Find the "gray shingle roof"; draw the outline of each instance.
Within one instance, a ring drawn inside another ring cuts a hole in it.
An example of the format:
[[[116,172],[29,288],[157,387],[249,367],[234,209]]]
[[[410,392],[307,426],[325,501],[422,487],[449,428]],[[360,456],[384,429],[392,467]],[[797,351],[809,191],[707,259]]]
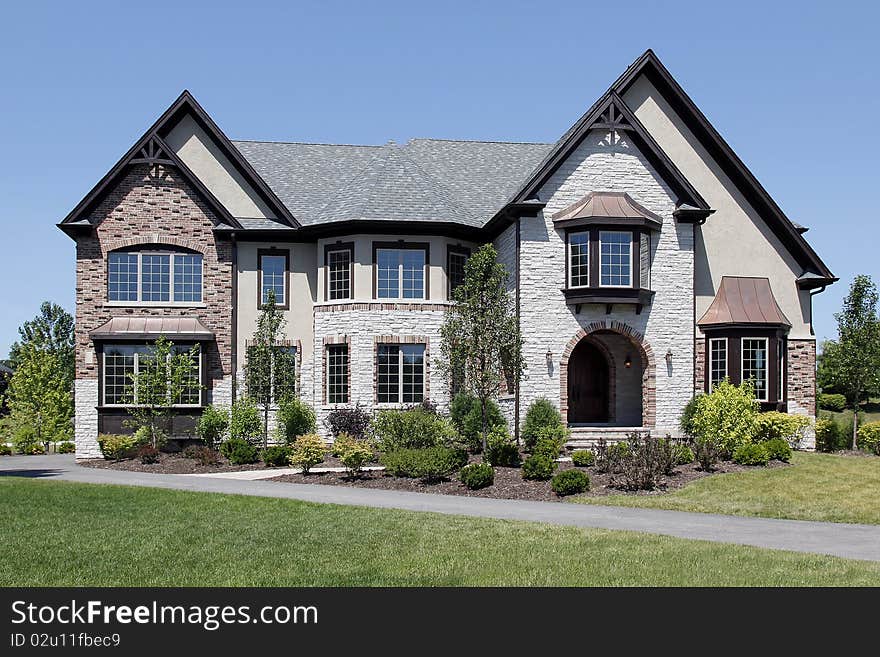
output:
[[[352,220],[449,222],[478,227],[486,223],[504,204],[551,148],[550,144],[413,139],[404,145],[366,146],[241,141],[232,142],[300,222],[306,225]],[[240,219],[245,228],[284,227],[274,222]]]

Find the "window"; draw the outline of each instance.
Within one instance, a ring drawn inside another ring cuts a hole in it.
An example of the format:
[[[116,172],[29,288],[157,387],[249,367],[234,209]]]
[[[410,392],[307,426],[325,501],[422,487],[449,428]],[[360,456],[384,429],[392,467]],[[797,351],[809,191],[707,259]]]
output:
[[[709,340],[710,351],[709,360],[709,391],[711,392],[714,387],[728,376],[727,359],[727,338],[715,338]]]
[[[259,350],[252,344],[247,349],[248,368],[246,374],[246,380],[249,394],[256,399],[262,399],[268,395],[270,401],[276,403],[288,396],[296,395],[296,347],[280,345],[273,346],[268,352]],[[268,358],[268,370],[271,389],[266,390],[263,376],[267,370],[261,362],[264,357]]]
[[[408,404],[421,403],[424,399],[424,378],[425,366],[424,361],[425,345],[379,345],[377,352],[377,403],[399,403]]]
[[[768,351],[768,338],[742,338],[742,381],[750,380],[754,386],[756,398],[760,401],[768,401],[768,365],[767,361]]]
[[[381,299],[425,299],[425,269],[427,250],[421,247],[412,248],[377,248],[375,259],[377,274],[376,285],[377,297]]]
[[[351,249],[328,250],[326,254],[327,276],[327,300],[348,299],[352,298],[351,289],[351,276],[352,254]]]
[[[568,287],[572,288],[577,287],[585,287],[589,285],[589,232],[581,232],[579,233],[569,233],[568,238],[569,253],[568,268],[569,276]]]
[[[782,402],[785,398],[785,359],[786,343],[784,339],[779,339],[776,344],[777,354],[777,401]]]
[[[465,265],[470,254],[469,250],[462,248],[456,248],[450,247],[448,251],[447,266],[448,290],[448,298],[452,300],[455,289],[464,283],[465,279]]]
[[[273,291],[275,295],[275,304],[281,307],[287,307],[287,272],[289,268],[289,252],[259,251],[260,306],[269,301],[269,292]]]
[[[119,406],[137,403],[137,392],[132,378],[155,362],[153,357],[154,347],[150,345],[108,345],[103,346],[103,404],[107,406]],[[198,356],[193,360],[191,371],[185,387],[179,399],[175,401],[174,406],[199,406],[201,402],[201,350],[198,350]],[[190,353],[192,345],[173,345],[173,353]]]
[[[632,285],[632,233],[616,231],[599,231],[600,249],[600,286],[609,287],[628,287]]]
[[[326,379],[327,391],[326,398],[328,404],[347,404],[349,400],[349,357],[347,344],[336,344],[326,346]]]
[[[183,304],[198,303],[202,302],[203,256],[195,253],[143,252],[116,252],[108,254],[108,300],[115,302],[137,302],[151,304],[179,303]]]

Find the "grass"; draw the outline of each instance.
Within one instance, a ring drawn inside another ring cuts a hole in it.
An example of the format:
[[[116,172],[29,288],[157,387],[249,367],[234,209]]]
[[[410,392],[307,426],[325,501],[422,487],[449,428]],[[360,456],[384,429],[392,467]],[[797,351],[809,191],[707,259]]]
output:
[[[747,472],[721,474],[697,480],[678,490],[664,494],[635,496],[617,495],[599,498],[577,498],[574,502],[738,515],[839,522],[880,524],[880,458],[873,458],[795,452],[791,467],[751,470]]]
[[[141,488],[91,485],[0,477],[0,586],[298,586],[377,585],[387,586],[508,585],[520,586],[669,585],[880,585],[880,564],[632,533],[398,511],[313,504],[297,501]]]

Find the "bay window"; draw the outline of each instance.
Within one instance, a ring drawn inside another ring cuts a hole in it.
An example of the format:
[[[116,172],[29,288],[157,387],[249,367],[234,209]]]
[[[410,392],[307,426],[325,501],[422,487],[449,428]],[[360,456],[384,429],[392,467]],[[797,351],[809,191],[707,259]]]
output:
[[[747,338],[743,337],[742,342],[742,350],[741,355],[742,359],[741,374],[742,381],[751,381],[754,387],[756,399],[760,401],[768,401],[768,338]]]
[[[148,305],[183,304],[201,303],[203,296],[203,258],[202,254],[153,251],[115,251],[108,254],[108,301],[142,303]]]
[[[447,253],[448,298],[452,300],[455,289],[464,283],[465,279],[465,266],[470,254],[470,250],[466,248],[449,246]]]
[[[353,254],[353,244],[339,244],[325,246],[326,284],[326,300],[347,300],[353,298],[352,292]]]
[[[599,231],[600,253],[600,287],[632,287],[632,232],[622,231]]]
[[[709,340],[709,391],[711,392],[715,385],[716,385],[728,377],[727,358],[727,338],[714,338]]]
[[[589,251],[590,245],[589,232],[575,232],[568,235],[568,288],[588,287],[590,283],[589,270]]]
[[[104,344],[102,350],[102,385],[103,391],[102,406],[129,406],[138,404],[138,392],[135,383],[137,375],[149,367],[155,365],[154,357],[155,349],[154,345],[136,344]],[[169,405],[177,407],[200,406],[202,402],[202,350],[197,348],[191,362],[191,369],[179,398],[171,401]],[[190,354],[194,346],[174,344],[172,348],[172,354]]]
[[[381,404],[419,404],[425,399],[425,345],[402,345],[382,344],[377,347],[377,402]]]
[[[408,244],[402,243],[374,243],[375,290],[377,299],[421,300],[427,298],[426,289],[426,267],[428,259],[428,248],[426,244]]]

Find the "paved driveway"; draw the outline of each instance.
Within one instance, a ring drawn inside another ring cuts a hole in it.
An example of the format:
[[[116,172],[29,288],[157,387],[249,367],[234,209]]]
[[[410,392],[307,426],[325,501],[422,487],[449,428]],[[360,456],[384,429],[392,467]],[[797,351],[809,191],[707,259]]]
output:
[[[0,457],[0,476],[24,476],[96,484],[115,484],[293,499],[313,502],[397,509],[548,523],[581,527],[636,531],[686,538],[830,555],[863,560],[880,561],[880,526],[742,517],[658,510],[543,502],[487,499],[312,484],[293,484],[185,475],[164,475],[79,467],[71,455]]]

